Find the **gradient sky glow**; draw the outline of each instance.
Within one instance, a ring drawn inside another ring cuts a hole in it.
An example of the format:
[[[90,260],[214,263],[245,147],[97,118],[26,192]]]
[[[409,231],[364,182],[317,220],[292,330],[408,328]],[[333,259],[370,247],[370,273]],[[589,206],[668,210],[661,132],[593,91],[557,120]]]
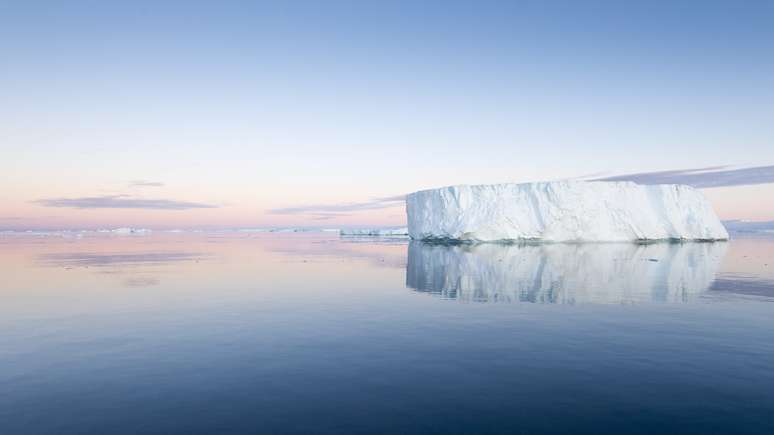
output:
[[[157,228],[280,226],[399,225],[406,221],[400,202],[390,198],[420,189],[452,184],[547,180],[729,165],[736,167],[774,165],[774,1],[654,1],[402,2],[76,1],[0,1],[0,228],[83,228],[129,226]],[[774,183],[705,189],[721,217],[774,221]]]

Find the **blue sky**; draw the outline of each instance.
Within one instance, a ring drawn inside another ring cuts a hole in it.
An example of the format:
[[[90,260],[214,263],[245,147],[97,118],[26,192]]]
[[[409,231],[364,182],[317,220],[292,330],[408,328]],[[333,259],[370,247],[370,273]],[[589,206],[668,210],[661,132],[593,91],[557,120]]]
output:
[[[3,151],[0,219],[31,226],[207,226],[331,224],[400,224],[404,218],[396,208],[371,208],[356,214],[347,205],[373,202],[419,189],[451,184],[543,180],[722,166],[774,165],[774,2],[580,2],[162,2],[0,2],[0,147]],[[774,204],[755,199],[774,192],[771,184],[708,189],[707,193],[725,218],[774,219]],[[118,196],[137,207],[95,208],[51,206],[71,200]],[[303,210],[311,204],[346,211],[336,214],[276,213],[280,210]],[[185,210],[142,207],[166,201],[207,205]],[[156,185],[135,186],[132,180],[143,180]]]

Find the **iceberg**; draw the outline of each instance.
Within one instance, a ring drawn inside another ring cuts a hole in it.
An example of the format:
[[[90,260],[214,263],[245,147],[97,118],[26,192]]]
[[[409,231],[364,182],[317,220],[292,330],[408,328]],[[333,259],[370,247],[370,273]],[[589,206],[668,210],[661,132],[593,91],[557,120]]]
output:
[[[406,202],[409,235],[413,239],[422,240],[472,242],[502,241],[519,242],[618,242],[675,240],[680,241],[707,241],[728,240],[728,233],[709,203],[700,191],[686,185],[640,185],[630,182],[559,181],[521,184],[461,185],[421,191],[407,195]]]
[[[340,235],[345,236],[409,236],[408,228],[404,227],[402,228],[391,228],[369,229],[340,229]]]

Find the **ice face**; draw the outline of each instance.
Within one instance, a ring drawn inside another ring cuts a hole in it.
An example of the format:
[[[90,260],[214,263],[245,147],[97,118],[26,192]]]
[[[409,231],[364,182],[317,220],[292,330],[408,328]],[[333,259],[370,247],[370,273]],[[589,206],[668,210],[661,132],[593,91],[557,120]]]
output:
[[[727,249],[727,243],[642,244],[626,243],[552,244],[518,245],[484,244],[451,246],[412,241],[409,246],[406,280],[407,286],[416,290],[465,301],[558,303],[563,304],[585,303],[686,302],[698,296],[711,285]]]
[[[727,240],[728,233],[701,192],[689,186],[677,185],[639,185],[629,182],[598,182],[564,181],[542,183],[454,186],[416,192],[408,195],[406,201],[409,234],[413,239],[428,240],[484,241],[525,240],[558,242],[579,241],[702,240]]]

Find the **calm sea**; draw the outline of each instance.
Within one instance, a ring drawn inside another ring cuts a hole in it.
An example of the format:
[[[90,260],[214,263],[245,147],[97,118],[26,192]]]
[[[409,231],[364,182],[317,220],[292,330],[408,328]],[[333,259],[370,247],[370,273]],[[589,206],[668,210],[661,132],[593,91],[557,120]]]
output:
[[[397,239],[344,238],[328,233],[156,233],[140,236],[91,235],[82,237],[0,236],[0,434],[441,433],[774,434],[774,237],[738,237],[727,243],[630,245],[626,244],[438,246]]]

